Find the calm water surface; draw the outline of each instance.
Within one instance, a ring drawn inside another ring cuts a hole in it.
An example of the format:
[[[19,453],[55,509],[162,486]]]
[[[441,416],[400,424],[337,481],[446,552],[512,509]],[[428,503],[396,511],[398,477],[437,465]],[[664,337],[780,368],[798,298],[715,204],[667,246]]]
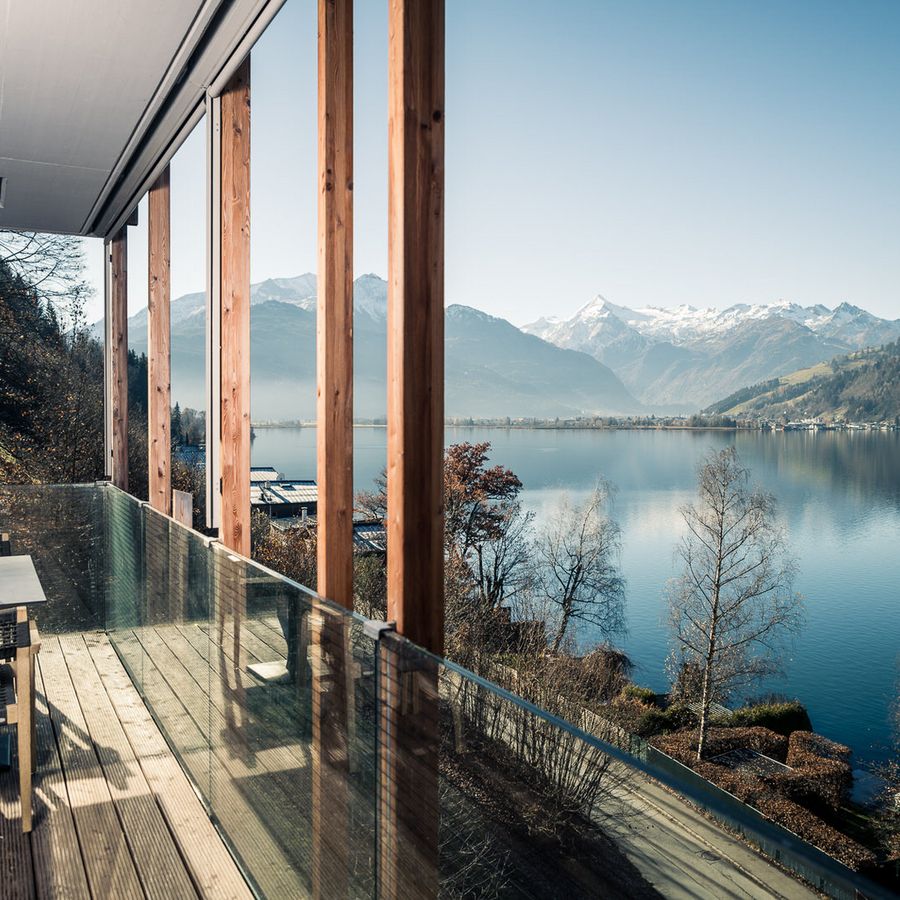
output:
[[[883,760],[888,753],[890,705],[900,684],[900,435],[893,433],[799,433],[635,431],[546,431],[462,428],[446,430],[446,443],[488,440],[493,444],[492,460],[513,469],[524,483],[523,502],[541,516],[567,491],[574,499],[585,495],[601,475],[617,487],[613,512],[622,529],[622,569],[627,581],[628,634],[621,643],[637,665],[636,679],[660,692],[668,687],[663,667],[669,649],[664,596],[665,582],[675,573],[673,548],[683,530],[678,508],[693,499],[696,468],[705,453],[734,443],[756,482],[779,498],[779,511],[800,566],[796,587],[805,599],[806,622],[784,661],[786,675],[760,687],[798,697],[808,706],[815,729],[854,748],[858,760]],[[272,465],[289,477],[315,477],[315,428],[258,429],[252,452],[254,465]],[[367,488],[384,465],[386,431],[375,428],[355,429],[355,480],[357,489]]]

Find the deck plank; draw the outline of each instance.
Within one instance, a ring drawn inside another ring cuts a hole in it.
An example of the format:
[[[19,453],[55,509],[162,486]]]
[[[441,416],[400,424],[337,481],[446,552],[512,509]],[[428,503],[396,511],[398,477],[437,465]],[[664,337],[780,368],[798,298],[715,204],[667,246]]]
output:
[[[36,712],[37,770],[35,774],[35,806],[34,827],[31,835],[36,893],[38,898],[52,898],[65,897],[69,900],[89,900],[90,893],[60,757],[48,711],[40,656],[36,672]]]
[[[176,629],[145,628],[134,631],[152,665],[145,666],[144,692],[154,709],[175,710],[179,703],[183,709],[177,726],[191,743],[200,741],[205,733],[211,737],[208,795],[214,797],[214,813],[234,842],[237,855],[252,858],[263,894],[270,896],[299,897],[308,894],[308,885],[296,861],[288,858],[284,848],[297,845],[295,833],[299,826],[295,812],[298,799],[296,778],[285,777],[285,783],[292,786],[290,797],[280,788],[272,792],[272,769],[264,762],[269,753],[260,753],[243,734],[244,709],[227,694],[218,675],[208,678],[200,672],[210,669],[207,660],[199,655]],[[282,758],[284,750],[273,747],[273,753],[284,768],[295,773],[298,766],[297,757]],[[249,805],[247,795],[239,789],[245,783],[265,809],[254,809]],[[191,721],[198,734],[190,736]]]
[[[268,614],[251,619],[251,630],[274,649],[279,655],[286,656],[287,650],[287,644],[281,624],[276,614]]]
[[[15,733],[10,729],[6,729],[11,735],[12,764],[6,771],[0,771],[0,889],[0,893],[5,900],[32,900],[36,894],[32,872],[32,854],[30,837],[22,832],[18,771],[16,761],[16,746]]]
[[[241,647],[249,655],[254,657],[253,661],[266,662],[274,660],[284,661],[286,657],[286,646],[280,650],[274,645],[274,641],[266,640],[270,635],[265,633],[270,631],[267,626],[263,626],[265,637],[258,636],[255,620],[249,619],[242,624]],[[231,627],[227,622],[224,630],[228,640],[233,640],[233,632]],[[208,626],[200,629],[209,637],[213,636],[213,631]]]
[[[94,665],[82,634],[60,637],[60,644],[82,712],[134,861],[140,882],[149,900],[195,900],[197,893],[171,833],[165,821]]]
[[[34,794],[34,828],[30,836],[22,834],[17,765],[0,773],[0,895],[4,900],[130,898],[181,900],[250,900],[254,894],[211,820],[197,792],[157,726],[108,636],[100,631],[45,637],[36,672],[36,724],[38,755]],[[251,766],[237,766],[238,771],[225,772],[219,760],[220,773],[212,785],[223,825],[230,834],[248,834],[269,845],[259,859],[255,854],[259,844],[243,842],[273,874],[265,877],[272,896],[299,897],[307,893],[301,877],[282,853],[269,829],[272,824],[256,821],[238,781],[260,774]],[[182,716],[171,720],[189,742],[188,757],[209,772],[212,760],[208,736],[189,715],[178,696],[159,692],[159,674],[135,634],[118,645],[139,679],[147,674],[156,707]]]
[[[247,671],[243,663],[235,664],[232,658],[230,641],[226,640],[220,645],[211,643],[206,635],[200,636],[209,643],[208,655],[187,639],[177,626],[156,627],[154,636],[144,635],[149,653],[151,644],[159,650],[163,648],[170,651],[193,680],[197,690],[210,701],[211,733],[230,745],[251,764],[254,772],[259,773],[260,756],[264,755],[269,772],[288,772],[307,769],[310,761],[308,743],[274,728],[274,723],[280,719],[286,726],[297,726],[297,720],[287,717],[278,717],[278,709],[268,708],[264,717],[256,714],[248,701],[247,691],[266,689]],[[296,804],[297,779],[288,777],[281,782],[291,809]],[[195,680],[201,665],[208,666],[211,677],[205,683]]]
[[[226,623],[223,632],[223,642],[220,648],[214,644],[207,629],[189,625],[175,626],[201,656],[211,653],[221,654],[225,663],[237,677],[245,690],[265,690],[272,700],[266,712],[265,724],[269,729],[273,724],[287,733],[295,734],[304,724],[297,716],[305,711],[298,706],[304,704],[302,690],[288,684],[265,684],[249,671],[250,665],[275,661],[285,662],[285,656],[280,657],[265,644],[257,639],[242,625],[240,639],[241,659],[236,666],[233,654],[233,627]],[[301,763],[308,766],[310,759],[308,744],[294,740],[285,746],[294,754],[299,753]],[[311,703],[307,697],[306,707]]]
[[[280,624],[276,618],[278,630],[274,630],[271,625],[259,619],[250,619],[246,624],[247,630],[262,646],[267,647],[269,656],[275,655],[285,659],[287,655],[287,642],[280,628]]]
[[[88,880],[94,896],[114,896],[118,898],[144,898],[139,877],[101,765],[96,753],[58,640],[47,639],[41,648],[41,662],[50,714],[64,770],[68,792]]]
[[[248,900],[252,895],[229,852],[222,842],[186,775],[171,751],[105,636],[87,634],[85,641],[101,680],[115,708],[136,757],[172,832],[178,836],[185,861],[202,896],[211,900]]]

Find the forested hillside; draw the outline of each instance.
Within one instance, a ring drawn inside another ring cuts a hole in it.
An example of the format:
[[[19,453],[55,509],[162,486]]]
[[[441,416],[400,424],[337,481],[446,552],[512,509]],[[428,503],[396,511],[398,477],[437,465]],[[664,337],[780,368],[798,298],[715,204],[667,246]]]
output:
[[[57,307],[30,281],[6,261],[0,260],[0,433],[0,481],[83,481],[101,477],[103,469],[102,412],[103,380],[102,347],[83,330],[68,331],[61,322]]]
[[[83,317],[83,305],[89,290],[83,276],[82,244],[78,239],[2,231],[0,235],[0,483],[85,482],[103,478],[103,353],[101,343],[90,334]],[[139,485],[146,480],[146,444],[141,425],[146,416],[146,360],[132,355],[129,360],[129,404],[134,423],[130,465]]]
[[[818,418],[856,422],[871,422],[894,421],[900,414],[900,340],[879,348],[861,351],[834,359],[830,364],[823,364],[745,388],[710,406],[706,411],[711,413],[768,418]]]

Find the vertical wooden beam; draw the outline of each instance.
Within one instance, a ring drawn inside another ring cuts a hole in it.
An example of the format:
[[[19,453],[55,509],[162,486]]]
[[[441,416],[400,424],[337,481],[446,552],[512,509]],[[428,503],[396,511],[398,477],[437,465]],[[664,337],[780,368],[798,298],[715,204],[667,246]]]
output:
[[[353,0],[318,0],[318,248],[317,347],[317,458],[318,480],[317,531],[317,587],[319,594],[351,610],[353,606],[353,71]],[[313,841],[312,872],[313,897],[347,896],[351,863],[349,814],[350,742],[349,726],[354,700],[348,625],[342,618],[323,610],[312,614],[313,711],[312,778]]]
[[[317,458],[318,482],[317,529],[318,564],[317,573],[319,594],[349,609],[353,606],[352,518],[353,514],[353,79],[352,75],[353,33],[352,0],[319,0],[318,61],[318,156],[319,160],[317,342]]]
[[[438,655],[443,651],[443,603],[444,587],[442,467],[444,412],[444,254],[444,0],[389,0],[389,208],[387,528],[388,566],[388,618],[396,621],[398,632]]]
[[[250,555],[250,178],[250,61],[249,56],[233,75],[221,97],[221,368],[221,490],[222,500],[220,539],[226,547],[246,556]]]
[[[148,443],[149,502],[153,508],[167,515],[171,515],[172,503],[171,485],[170,340],[170,184],[169,167],[167,166],[149,191],[148,200]]]
[[[389,0],[389,212],[387,516],[388,618],[396,621],[398,633],[439,655],[443,650],[444,608],[443,495],[444,343],[443,264],[444,124],[444,0]],[[405,643],[387,635],[379,641],[379,726],[383,748],[379,762],[379,892],[381,897],[437,897],[439,884],[439,753],[440,739],[437,665]]]
[[[109,472],[112,483],[124,490],[128,490],[128,339],[127,312],[127,230],[124,224],[108,243],[109,258],[108,295],[107,313],[109,324],[107,333],[110,344],[108,348],[108,372],[106,401],[111,419],[110,430],[110,467]]]

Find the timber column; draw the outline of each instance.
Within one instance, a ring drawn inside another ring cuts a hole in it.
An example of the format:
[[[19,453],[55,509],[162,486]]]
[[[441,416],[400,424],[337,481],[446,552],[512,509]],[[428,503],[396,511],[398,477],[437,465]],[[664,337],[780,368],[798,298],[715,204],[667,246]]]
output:
[[[105,404],[107,449],[106,472],[113,484],[123,490],[128,491],[128,365],[127,284],[127,226],[123,225],[119,230],[106,244],[107,258],[105,327],[106,335],[106,393]]]
[[[250,556],[250,60],[249,55],[234,74],[221,96],[221,280],[220,294],[221,326],[220,376],[221,380],[221,518],[220,539],[225,546],[245,556]]]
[[[388,620],[395,620],[398,633],[437,655],[443,652],[444,590],[443,432],[444,428],[444,0],[389,0],[389,217],[387,518]],[[440,737],[437,668],[433,661],[388,635],[379,640],[379,729],[381,741],[379,799],[379,890],[382,897],[436,897],[438,892],[439,764]]]
[[[149,501],[153,508],[167,515],[171,514],[172,501],[171,484],[171,441],[170,290],[170,181],[168,164],[148,193],[148,447]]]
[[[319,594],[347,609],[353,608],[353,85],[353,0],[318,0],[318,288],[317,301],[317,589]],[[308,615],[311,640],[312,696],[312,806],[313,826],[312,885],[314,898],[348,896],[353,858],[348,799],[353,716],[356,698],[347,618],[315,605]]]

